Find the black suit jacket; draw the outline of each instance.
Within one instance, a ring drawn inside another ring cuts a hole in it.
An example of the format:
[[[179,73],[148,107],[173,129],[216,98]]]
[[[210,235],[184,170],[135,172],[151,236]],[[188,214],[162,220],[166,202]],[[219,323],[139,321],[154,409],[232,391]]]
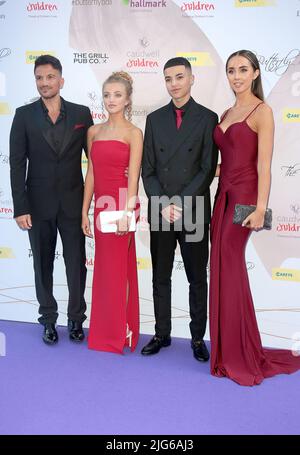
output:
[[[66,113],[66,129],[63,144],[59,154],[52,148],[51,142],[47,136],[43,120],[45,116],[40,99],[28,105],[17,108],[12,125],[10,135],[10,152],[11,184],[14,207],[14,217],[26,214],[30,214],[41,219],[54,218],[60,206],[68,217],[79,217],[81,213],[83,194],[83,179],[81,167],[82,150],[87,148],[86,136],[88,128],[94,123],[88,107],[64,101]]]
[[[218,152],[213,140],[213,131],[218,121],[217,114],[197,103],[191,98],[191,103],[184,115],[180,130],[176,129],[175,119],[172,101],[167,105],[149,114],[146,123],[142,169],[142,175],[145,191],[148,197],[165,195],[171,197],[176,195],[180,197],[181,205],[190,210],[195,211],[196,196],[204,196],[204,222],[209,223],[211,212],[209,187],[214,177],[218,158]],[[148,210],[148,220],[155,224],[151,216],[151,205],[149,199]],[[185,196],[192,196],[191,204],[185,200]],[[157,205],[153,204],[152,209],[158,210]],[[160,209],[169,204],[161,203]]]

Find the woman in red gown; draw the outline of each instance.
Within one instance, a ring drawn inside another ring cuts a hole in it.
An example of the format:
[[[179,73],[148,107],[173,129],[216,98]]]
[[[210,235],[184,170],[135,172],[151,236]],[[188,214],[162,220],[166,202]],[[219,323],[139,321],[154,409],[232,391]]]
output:
[[[131,113],[132,79],[126,72],[115,72],[103,83],[103,99],[105,107],[109,115],[105,123],[92,126],[88,132],[88,143],[89,159],[86,177],[82,215],[82,228],[85,235],[92,237],[88,215],[89,209],[93,194],[95,198],[94,220],[95,254],[90,325],[88,340],[88,347],[92,349],[118,353],[122,353],[125,346],[129,346],[133,352],[137,344],[139,333],[139,308],[136,257],[134,232],[128,232],[132,216],[137,216],[137,200],[138,184],[140,173],[143,140],[141,130],[136,127],[125,117],[125,113]],[[117,223],[117,230],[114,234],[101,232],[100,214],[104,210],[123,210],[123,216]]]
[[[245,251],[247,242],[252,230],[262,229],[270,190],[271,172],[270,173],[274,131],[274,126],[272,110],[264,101],[258,60],[252,52],[244,50],[234,53],[227,59],[226,70],[230,86],[236,97],[235,104],[222,115],[220,123],[214,131],[214,139],[220,150],[222,159],[217,171],[220,178],[215,203],[211,226],[210,317],[211,357],[211,374],[220,377],[227,377],[241,385],[250,386],[261,383],[263,379],[281,373],[291,373],[300,368],[300,357],[295,357],[289,350],[263,349],[254,310],[245,261]],[[244,220],[243,226],[232,223],[235,204],[247,204],[256,205],[256,210]]]

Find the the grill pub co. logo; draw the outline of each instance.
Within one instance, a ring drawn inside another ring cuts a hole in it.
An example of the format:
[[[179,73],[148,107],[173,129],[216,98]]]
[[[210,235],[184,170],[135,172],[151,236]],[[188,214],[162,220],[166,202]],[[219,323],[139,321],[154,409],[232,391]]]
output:
[[[91,64],[96,65],[108,63],[109,57],[108,53],[103,52],[97,53],[91,52],[77,53],[79,52],[72,54],[74,55],[73,59],[73,63],[80,64]]]

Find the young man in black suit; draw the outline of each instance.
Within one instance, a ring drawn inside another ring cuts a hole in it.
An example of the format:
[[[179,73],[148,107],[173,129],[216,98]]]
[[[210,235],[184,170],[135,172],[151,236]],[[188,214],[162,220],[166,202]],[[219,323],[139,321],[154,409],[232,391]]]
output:
[[[86,274],[85,240],[81,228],[81,212],[83,196],[83,179],[81,167],[82,150],[86,150],[86,140],[87,130],[93,123],[89,108],[66,101],[59,95],[64,83],[61,63],[56,57],[45,55],[37,58],[34,69],[37,90],[42,98],[28,105],[17,108],[10,133],[10,154],[11,182],[15,220],[20,228],[28,231],[33,256],[37,299],[39,303],[40,323],[44,325],[43,341],[48,344],[54,344],[59,340],[55,326],[58,315],[57,310],[57,303],[53,295],[53,272],[57,233],[61,235],[69,294],[68,311],[68,326],[70,340],[80,342],[85,338],[81,323],[85,320],[86,303],[84,297]]]
[[[207,272],[208,250],[208,229],[211,211],[209,187],[215,175],[218,153],[213,141],[213,131],[219,119],[216,114],[198,103],[191,97],[191,88],[194,82],[191,66],[188,60],[181,57],[169,59],[164,68],[164,74],[166,87],[172,99],[169,104],[153,112],[147,117],[145,134],[142,173],[144,188],[149,199],[148,218],[151,227],[150,243],[153,271],[153,294],[155,317],[155,335],[142,350],[143,355],[156,354],[161,348],[171,345],[171,277],[177,240],[180,246],[186,274],[189,284],[190,328],[192,339],[191,344],[195,358],[200,361],[208,361],[209,354],[203,339],[205,333],[207,318]]]

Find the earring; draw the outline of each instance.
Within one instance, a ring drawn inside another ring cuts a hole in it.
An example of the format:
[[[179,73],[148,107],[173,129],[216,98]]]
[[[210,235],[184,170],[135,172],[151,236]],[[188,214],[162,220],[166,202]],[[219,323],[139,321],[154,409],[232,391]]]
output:
[[[104,104],[103,99],[101,103],[101,109],[102,119],[104,122],[106,118]]]

